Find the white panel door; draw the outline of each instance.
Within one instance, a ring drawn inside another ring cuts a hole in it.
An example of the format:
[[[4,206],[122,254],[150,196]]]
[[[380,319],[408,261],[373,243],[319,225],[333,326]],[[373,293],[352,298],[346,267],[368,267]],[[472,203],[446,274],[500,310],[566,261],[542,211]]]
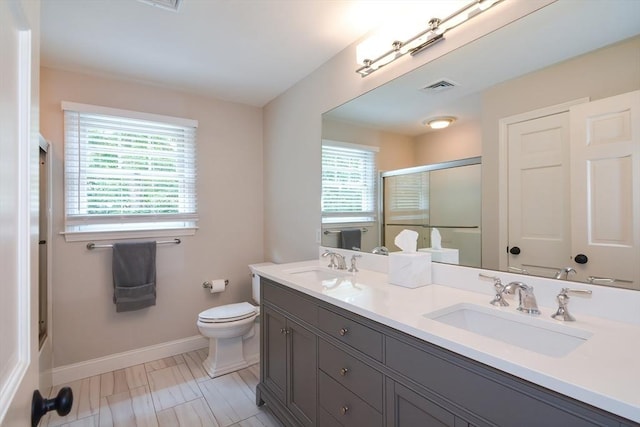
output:
[[[37,385],[37,362],[38,351],[37,336],[37,248],[38,152],[37,123],[32,123],[31,108],[37,108],[37,100],[32,102],[32,29],[20,1],[0,1],[0,220],[0,269],[2,276],[0,287],[0,423],[4,427],[30,425],[31,396]]]
[[[569,114],[564,112],[508,125],[508,235],[509,243],[508,266],[512,268],[523,269],[532,274],[553,277],[558,270],[570,264],[570,214],[569,183]]]
[[[609,279],[616,279],[616,286],[640,289],[640,90],[629,93],[571,107],[571,167],[573,226],[573,239],[572,252],[574,265],[580,280],[587,280],[591,277],[603,278],[602,284]]]

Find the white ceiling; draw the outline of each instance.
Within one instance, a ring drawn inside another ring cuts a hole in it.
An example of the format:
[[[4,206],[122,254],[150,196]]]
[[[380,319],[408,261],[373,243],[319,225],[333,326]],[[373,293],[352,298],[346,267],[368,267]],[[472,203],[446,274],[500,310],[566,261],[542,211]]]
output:
[[[41,65],[49,67],[147,82],[250,105],[263,106],[339,52],[385,20],[408,12],[417,6],[427,9],[425,21],[434,16],[443,16],[440,7],[456,10],[462,0],[395,1],[391,0],[183,0],[178,13],[151,6],[138,0],[41,0]]]

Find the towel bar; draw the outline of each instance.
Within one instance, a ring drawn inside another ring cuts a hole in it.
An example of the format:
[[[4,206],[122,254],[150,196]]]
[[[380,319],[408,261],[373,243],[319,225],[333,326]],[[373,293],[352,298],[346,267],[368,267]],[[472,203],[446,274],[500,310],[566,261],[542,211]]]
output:
[[[339,233],[342,231],[340,230],[324,230],[323,234],[327,235],[331,233]],[[361,228],[361,230],[363,233],[368,231],[368,229],[366,228]]]
[[[93,242],[89,242],[86,246],[88,250],[91,250],[99,248],[113,248],[113,244],[96,244]],[[180,244],[181,242],[182,241],[178,238],[174,238],[176,239],[165,241],[156,241],[156,244]]]

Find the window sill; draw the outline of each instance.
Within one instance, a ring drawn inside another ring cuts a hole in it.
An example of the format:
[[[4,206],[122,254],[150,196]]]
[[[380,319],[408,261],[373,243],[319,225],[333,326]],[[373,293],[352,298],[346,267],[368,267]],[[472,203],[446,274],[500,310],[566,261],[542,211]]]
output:
[[[60,232],[65,238],[65,242],[85,242],[97,240],[117,240],[128,239],[151,238],[158,238],[195,235],[197,227],[191,227],[187,228],[161,229],[126,230],[92,231],[68,231]]]

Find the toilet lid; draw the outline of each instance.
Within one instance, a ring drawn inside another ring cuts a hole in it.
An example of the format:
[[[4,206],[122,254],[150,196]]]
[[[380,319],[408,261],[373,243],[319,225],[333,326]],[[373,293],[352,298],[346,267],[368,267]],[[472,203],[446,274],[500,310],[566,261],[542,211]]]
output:
[[[244,319],[253,315],[256,313],[256,307],[246,301],[241,303],[235,303],[212,308],[204,311],[199,314],[199,320],[206,322],[227,322]]]

